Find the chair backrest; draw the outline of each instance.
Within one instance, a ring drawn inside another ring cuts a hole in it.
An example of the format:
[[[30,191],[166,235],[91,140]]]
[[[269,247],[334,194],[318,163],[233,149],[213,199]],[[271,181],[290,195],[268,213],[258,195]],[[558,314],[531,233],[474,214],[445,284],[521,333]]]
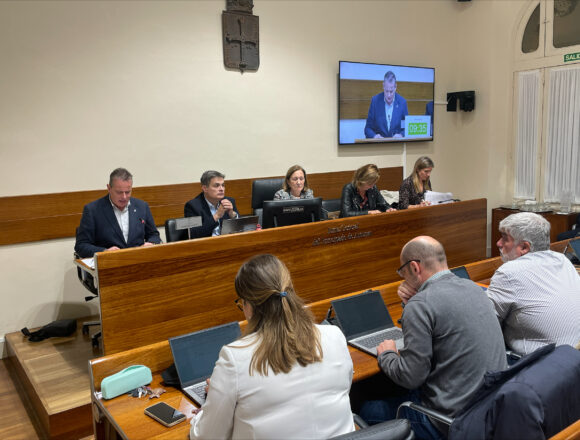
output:
[[[328,212],[331,212],[340,211],[341,207],[341,200],[342,199],[339,198],[335,199],[323,199],[322,204],[322,208]]]
[[[406,419],[396,419],[363,428],[353,432],[334,437],[329,440],[413,440],[415,437],[411,427],[410,422]]]
[[[254,180],[252,183],[252,208],[256,214],[256,209],[261,209],[264,200],[273,200],[275,193],[282,188],[284,182],[284,178],[276,178],[272,179],[264,179]]]
[[[449,430],[449,439],[474,439],[549,438],[573,423],[580,418],[580,352],[569,345],[555,347],[551,344],[523,357],[508,370],[486,374],[482,385],[467,408],[458,413]]]
[[[188,232],[186,229],[182,230],[176,230],[176,219],[174,218],[172,219],[167,219],[165,222],[165,229],[166,241],[167,243],[172,242],[186,240],[188,239]]]

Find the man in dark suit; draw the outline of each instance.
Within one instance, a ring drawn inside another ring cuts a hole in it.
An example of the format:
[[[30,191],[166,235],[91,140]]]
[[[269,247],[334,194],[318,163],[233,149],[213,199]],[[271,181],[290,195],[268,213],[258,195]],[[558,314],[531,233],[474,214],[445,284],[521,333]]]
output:
[[[148,246],[161,243],[160,235],[156,227],[148,204],[141,200],[131,197],[132,187],[132,174],[124,168],[117,168],[110,175],[109,185],[107,183],[108,195],[84,206],[80,225],[77,229],[75,251],[82,258],[92,257],[96,252],[107,251],[140,246]]]
[[[223,219],[236,218],[238,215],[234,198],[225,197],[225,185],[224,181],[225,175],[216,171],[205,171],[201,177],[202,192],[195,198],[185,203],[184,212],[185,217],[202,216],[202,226],[189,229],[191,238],[196,238],[220,235],[221,226]]]
[[[365,127],[365,134],[366,138],[381,138],[404,137],[404,129],[401,125],[401,121],[408,115],[408,110],[406,101],[403,97],[396,93],[397,86],[395,74],[390,70],[384,75],[383,88],[383,92],[376,95],[372,98]]]

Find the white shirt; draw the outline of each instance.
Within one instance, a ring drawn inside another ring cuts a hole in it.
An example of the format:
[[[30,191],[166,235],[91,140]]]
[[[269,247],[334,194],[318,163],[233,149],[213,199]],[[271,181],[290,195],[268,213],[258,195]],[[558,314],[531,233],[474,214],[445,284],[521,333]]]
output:
[[[125,209],[121,210],[115,205],[111,202],[115,216],[118,222],[124,238],[126,243],[128,242],[129,230],[129,212],[130,200]]]
[[[574,346],[580,341],[580,277],[572,264],[563,254],[548,250],[528,253],[499,267],[492,278],[487,293],[493,304],[503,329],[504,337],[507,347],[520,354],[527,354],[542,346],[553,342],[559,345],[568,344]]]
[[[388,130],[390,131],[390,127],[394,105],[394,100],[393,103],[391,105],[387,104],[385,100],[385,113],[386,117],[387,125]]]
[[[217,208],[218,210],[219,203],[215,206],[210,202],[206,199],[205,199],[208,206],[213,217],[217,212]],[[218,223],[218,227],[217,225],[212,232],[212,236],[219,236],[220,234],[220,226]]]
[[[353,371],[352,362],[343,333],[335,326],[315,326],[320,330],[323,360],[305,367],[295,365],[288,374],[275,374],[270,370],[268,376],[262,376],[255,372],[250,377],[249,367],[255,346],[256,335],[250,335],[222,348],[211,378],[210,390],[201,411],[191,420],[190,439],[220,439],[224,438],[243,439],[324,439],[353,431],[354,427],[350,406],[349,393]]]

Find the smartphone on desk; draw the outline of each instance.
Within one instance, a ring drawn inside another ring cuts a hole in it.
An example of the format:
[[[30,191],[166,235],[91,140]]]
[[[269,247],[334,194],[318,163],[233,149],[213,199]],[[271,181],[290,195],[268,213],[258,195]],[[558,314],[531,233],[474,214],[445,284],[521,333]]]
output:
[[[146,408],[144,412],[146,414],[165,426],[170,427],[175,425],[185,420],[186,416],[182,413],[164,402],[160,402]]]

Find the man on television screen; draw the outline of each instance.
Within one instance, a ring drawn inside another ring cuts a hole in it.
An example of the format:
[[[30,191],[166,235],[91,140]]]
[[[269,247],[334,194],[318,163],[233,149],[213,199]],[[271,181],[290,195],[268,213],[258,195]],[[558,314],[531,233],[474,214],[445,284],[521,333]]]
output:
[[[390,70],[384,75],[383,88],[383,92],[376,95],[372,98],[365,127],[365,134],[366,138],[399,138],[404,136],[404,129],[401,125],[401,122],[408,113],[407,103],[405,99],[396,92],[397,86],[395,74]]]

